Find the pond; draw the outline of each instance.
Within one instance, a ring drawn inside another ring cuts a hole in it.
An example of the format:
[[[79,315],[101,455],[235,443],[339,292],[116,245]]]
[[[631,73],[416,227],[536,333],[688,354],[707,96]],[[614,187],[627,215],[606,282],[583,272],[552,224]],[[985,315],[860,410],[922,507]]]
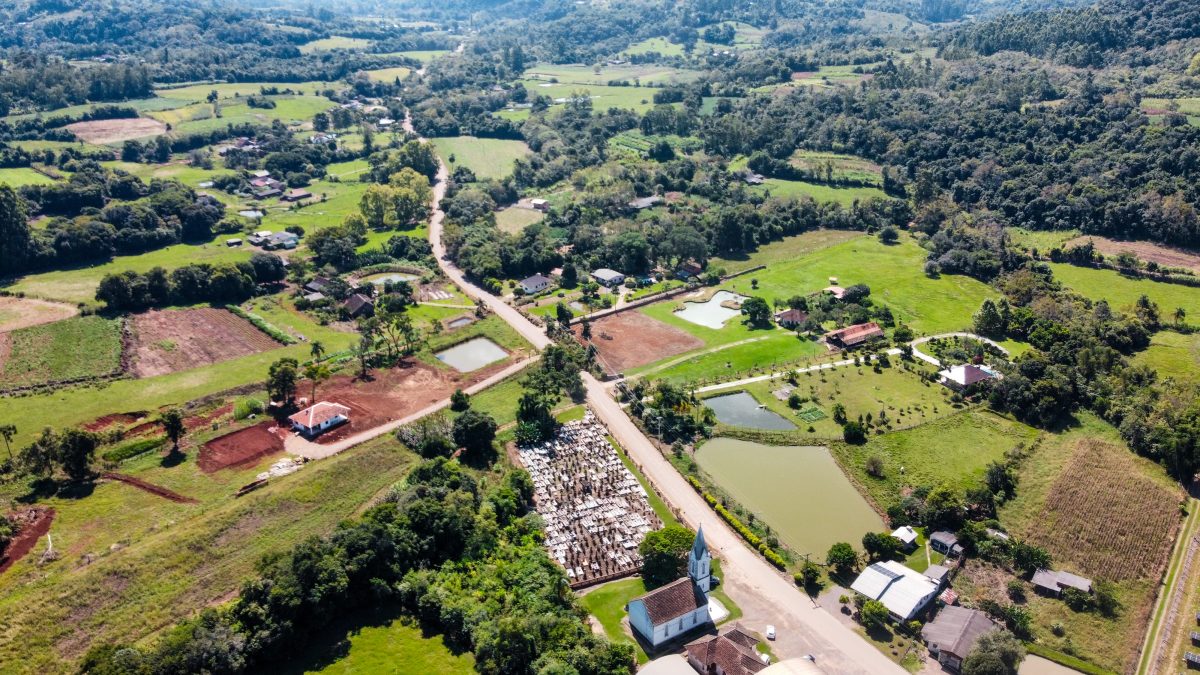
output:
[[[238,215],[245,217],[250,218],[256,219],[263,218],[264,214],[262,211],[256,210],[243,210],[238,212]]]
[[[389,282],[394,283],[402,281],[413,281],[419,279],[417,275],[401,273],[383,273],[366,276],[361,280],[378,285],[383,285]]]
[[[704,399],[703,403],[714,411],[718,421],[727,425],[757,429],[786,431],[797,428],[789,420],[778,414],[761,406],[752,395],[746,392],[740,392]]]
[[[459,328],[471,324],[475,320],[471,317],[460,317],[447,322],[447,327],[453,329]]]
[[[503,348],[487,338],[480,337],[467,341],[445,350],[437,353],[436,357],[443,362],[461,372],[470,372],[504,359],[508,355]]]
[[[743,301],[747,298],[728,291],[721,290],[716,293],[707,302],[685,302],[685,308],[674,313],[677,317],[695,324],[718,330],[722,329],[727,321],[732,318],[740,315],[740,310],[721,307],[722,303],[729,301]]]
[[[822,560],[831,545],[838,542],[848,542],[858,549],[864,533],[884,531],[884,523],[844,475],[826,447],[773,446],[725,438],[715,438],[699,448],[695,455],[699,466],[746,508],[768,524],[779,538],[800,554],[811,554]]]

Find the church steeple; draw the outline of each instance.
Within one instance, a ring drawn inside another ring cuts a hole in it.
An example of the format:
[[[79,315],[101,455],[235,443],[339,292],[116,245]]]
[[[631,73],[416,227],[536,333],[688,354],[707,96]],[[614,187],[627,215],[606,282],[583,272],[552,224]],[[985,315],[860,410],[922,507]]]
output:
[[[711,587],[711,556],[707,547],[701,526],[697,531],[693,545],[688,556],[688,576],[706,593]]]

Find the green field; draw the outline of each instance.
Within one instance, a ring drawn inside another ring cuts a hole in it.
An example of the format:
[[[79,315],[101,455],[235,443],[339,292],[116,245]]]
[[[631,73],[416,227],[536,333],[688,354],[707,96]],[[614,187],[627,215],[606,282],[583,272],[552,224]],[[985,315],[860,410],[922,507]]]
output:
[[[883,530],[883,522],[841,471],[828,450],[822,447],[775,446],[717,437],[697,449],[695,457],[700,468],[750,512],[770,526],[773,532],[795,552],[820,557],[835,543],[842,541],[858,544],[866,532]]]
[[[880,166],[868,160],[856,156],[834,153],[803,150],[798,150],[789,158],[789,163],[798,168],[821,175],[826,166],[832,169],[832,177],[836,179],[861,181],[878,185],[882,184],[882,171]]]
[[[226,175],[233,172],[220,168],[206,169],[190,166],[187,162],[185,157],[177,157],[167,163],[159,164],[150,164],[116,161],[102,162],[106,167],[123,171],[136,176],[148,183],[154,179],[174,179],[190,187],[195,188],[202,182],[212,181],[217,176]],[[219,197],[225,196],[219,192],[210,190],[210,194]]]
[[[1116,310],[1124,310],[1133,307],[1140,296],[1145,295],[1158,304],[1163,321],[1169,323],[1174,310],[1181,307],[1187,312],[1188,317],[1200,317],[1200,288],[1127,277],[1113,270],[1088,268],[1059,263],[1050,263],[1055,278],[1078,293],[1094,300],[1105,300]]]
[[[1134,356],[1134,363],[1146,365],[1156,370],[1161,378],[1169,377],[1188,382],[1200,382],[1200,334],[1186,335],[1170,331],[1159,331],[1152,336],[1150,347]]]
[[[679,382],[714,382],[804,365],[821,359],[826,353],[824,347],[811,340],[797,337],[793,332],[782,329],[765,330],[751,330],[734,318],[720,331],[696,325],[673,316],[675,305],[668,302],[651,305],[641,311],[668,324],[681,328],[706,341],[706,347],[632,370],[630,375]]]
[[[33,385],[62,380],[108,375],[120,369],[122,347],[120,322],[95,316],[73,318],[14,331],[8,335],[10,342],[10,354],[2,362],[1,373],[5,387]]]
[[[275,88],[281,91],[288,90],[299,95],[313,95],[333,87],[333,83],[318,81],[294,83],[259,82],[198,84],[179,87],[166,87],[155,90],[159,96],[167,97],[175,101],[173,105],[157,108],[160,110],[173,108],[190,103],[204,103],[211,92],[216,91],[220,99],[228,99],[253,95],[260,96],[263,88]]]
[[[12,115],[0,118],[0,120],[12,123],[27,119],[32,119],[40,116],[44,118],[67,116],[76,117],[92,111],[97,108],[114,105],[110,103],[94,103],[66,107],[47,112]],[[174,108],[185,104],[189,101],[177,98],[168,94],[160,94],[160,97],[123,101],[118,104],[122,107],[129,107],[141,112],[146,112]]]
[[[332,36],[332,37],[311,41],[299,47],[302,54],[309,54],[323,51],[342,50],[350,50],[361,51],[369,49],[372,45],[372,41],[367,39],[346,37],[342,36]]]
[[[1049,231],[1039,230],[1032,230],[1011,227],[1006,229],[1012,243],[1019,247],[1029,250],[1036,249],[1042,253],[1061,246],[1066,242],[1078,237],[1081,233],[1077,230],[1053,230]]]
[[[30,168],[22,167],[17,168],[4,168],[0,169],[0,184],[7,184],[15,188],[27,185],[40,185],[53,184],[55,180]]]
[[[510,174],[515,160],[530,154],[529,148],[522,141],[517,141],[459,136],[435,138],[432,140],[439,156],[452,167],[457,166],[464,166],[472,170],[478,178],[502,178]]]
[[[628,55],[641,55],[656,52],[664,56],[682,56],[684,52],[683,46],[669,41],[664,37],[653,37],[631,45],[624,50],[621,54]]]
[[[996,292],[981,282],[966,276],[946,275],[933,279],[923,273],[926,251],[907,238],[895,245],[884,245],[873,237],[862,237],[831,246],[823,250],[768,265],[766,269],[731,280],[722,287],[744,295],[759,295],[771,301],[816,292],[829,285],[829,277],[836,277],[841,287],[862,283],[872,288],[871,300],[875,303],[889,306],[897,321],[903,321],[920,334],[932,334],[964,329],[970,325],[971,317],[985,298],[996,296]],[[790,249],[788,241],[767,244],[749,257],[746,267],[777,256],[772,248]],[[758,290],[751,289],[754,278],[758,280]]]
[[[412,72],[410,68],[404,67],[388,68],[364,71],[370,80],[377,82],[391,83],[397,80],[403,80]]]
[[[319,639],[307,647],[290,665],[282,668],[280,672],[290,675],[311,674],[349,675],[363,673],[399,673],[416,672],[431,675],[468,675],[475,672],[473,655],[469,652],[457,653],[448,646],[444,638],[423,636],[419,628],[397,618],[389,622],[383,621],[345,631],[342,639],[326,644]]]
[[[647,87],[621,86],[610,86],[599,84],[553,83],[531,79],[521,81],[531,94],[548,96],[557,103],[563,103],[569,98],[578,93],[585,93],[591,97],[595,110],[606,110],[610,108],[629,109],[642,114],[654,107],[653,99],[654,89]]]
[[[219,117],[213,115],[212,106],[207,104],[196,104],[181,109],[151,113],[155,118],[172,125],[173,131],[180,134],[201,133],[224,128],[229,125],[248,124],[268,125],[276,120],[292,125],[305,123],[318,113],[334,107],[334,102],[319,96],[270,96],[277,106],[273,108],[253,108],[241,102],[225,102],[219,104]]]
[[[437,58],[447,56],[453,53],[451,50],[411,50],[409,51],[391,52],[381,55],[386,56],[398,56],[411,58],[419,61],[423,63],[427,63]]]
[[[859,446],[837,443],[832,445],[834,455],[853,480],[858,483],[881,509],[899,501],[903,489],[908,487],[949,485],[960,493],[967,487],[978,484],[988,463],[1002,458],[1005,452],[1021,444],[1028,445],[1039,435],[1037,430],[985,410],[970,410],[910,429],[870,437],[866,444]],[[865,468],[867,459],[877,457],[883,461],[883,478],[867,475]]]
[[[542,212],[534,209],[515,207],[508,207],[495,213],[497,226],[503,231],[515,234],[519,233],[529,226],[542,221],[546,215]]]
[[[183,463],[165,466],[156,452],[125,462],[120,471],[198,500],[198,504],[178,504],[118,482],[102,481],[87,493],[45,497],[38,502],[58,510],[51,532],[60,560],[44,566],[35,563],[47,542],[0,577],[0,612],[5,618],[5,630],[0,637],[0,662],[21,665],[22,672],[57,672],[80,657],[92,643],[140,641],[195,613],[197,608],[219,604],[233,597],[264,554],[288,550],[305,538],[329,533],[337,523],[358,513],[363,505],[403,477],[417,458],[387,436],[332,458],[313,463],[294,475],[272,480],[267,487],[235,500],[232,493],[275,459],[269,457],[252,466],[204,475],[195,465],[196,449],[188,445]],[[0,495],[7,500],[24,494],[28,486],[18,482],[0,486]],[[431,655],[435,644],[426,644]],[[85,554],[93,558],[83,565]]]
[[[754,186],[754,190],[769,194],[774,197],[809,197],[820,202],[835,202],[848,207],[857,201],[865,201],[871,199],[883,199],[888,196],[881,190],[873,187],[845,187],[800,181],[771,178],[766,178],[762,186]]]
[[[654,84],[683,83],[694,81],[700,76],[699,71],[685,70],[652,64],[637,65],[629,64],[614,66],[597,66],[540,64],[524,73],[530,79],[546,81],[553,79],[561,83],[581,85],[604,85],[612,81],[627,81],[632,84],[639,83],[643,85]]]

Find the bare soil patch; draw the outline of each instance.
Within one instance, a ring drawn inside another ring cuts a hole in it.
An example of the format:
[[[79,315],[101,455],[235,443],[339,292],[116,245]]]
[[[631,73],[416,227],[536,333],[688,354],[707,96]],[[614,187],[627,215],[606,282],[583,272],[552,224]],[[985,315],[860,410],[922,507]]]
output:
[[[705,346],[703,341],[687,332],[664,323],[635,310],[631,310],[603,317],[591,324],[591,341],[596,347],[601,362],[609,371],[617,373]],[[578,337],[581,332],[582,326],[576,326],[572,329]]]
[[[22,298],[7,296],[0,296],[0,333],[10,332],[18,329],[57,321],[69,318],[76,315],[79,311],[76,307],[65,304],[29,298]]]
[[[1130,451],[1096,439],[1078,441],[1070,461],[1051,487],[1040,514],[1027,535],[1032,542],[1047,548],[1055,560],[1069,561],[1086,575],[1114,581],[1144,578],[1157,579],[1165,565],[1181,522],[1179,507],[1184,497],[1182,490],[1173,490],[1145,476]]]
[[[131,412],[129,413],[118,413],[105,415],[83,425],[84,429],[93,432],[99,432],[108,430],[115,427],[129,425],[146,419],[147,412]]]
[[[162,487],[141,480],[127,475],[117,473],[107,472],[100,475],[104,478],[127,484],[177,503],[198,503],[198,501]]]
[[[160,135],[166,132],[166,125],[162,122],[148,118],[131,118],[127,119],[98,120],[73,123],[65,127],[83,142],[101,145],[109,144]]]
[[[40,538],[48,532],[55,515],[55,509],[35,507],[10,515],[18,524],[18,532],[0,556],[0,573],[4,572],[30,552]]]
[[[256,425],[218,437],[209,441],[199,450],[198,465],[203,472],[210,473],[226,468],[244,466],[255,462],[264,457],[284,451],[284,442],[279,429],[274,421],[268,420]]]
[[[131,371],[136,377],[145,378],[207,365],[277,348],[282,346],[248,322],[225,310],[213,308],[199,308],[184,310],[151,311],[131,317],[133,330]]]
[[[1098,236],[1085,235],[1069,240],[1062,245],[1065,250],[1092,240],[1096,250],[1105,255],[1117,255],[1123,252],[1130,252],[1143,261],[1152,261],[1162,266],[1188,269],[1200,273],[1200,253],[1143,241],[1120,241]]]

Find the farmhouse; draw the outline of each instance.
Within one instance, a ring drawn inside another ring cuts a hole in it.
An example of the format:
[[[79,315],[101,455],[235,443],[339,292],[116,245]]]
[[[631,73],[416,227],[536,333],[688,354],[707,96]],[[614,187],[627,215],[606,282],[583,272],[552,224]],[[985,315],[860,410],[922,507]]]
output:
[[[536,274],[520,281],[519,284],[525,294],[530,295],[543,291],[551,285],[552,280],[545,276],[540,274]]]
[[[915,530],[910,526],[905,525],[898,528],[891,533],[891,536],[899,541],[901,548],[907,551],[911,551],[916,547],[918,536]]]
[[[765,177],[761,174],[746,169],[741,175],[742,179],[746,184],[753,185],[763,185],[765,181]]]
[[[294,249],[298,246],[299,238],[296,234],[289,232],[280,232],[272,235],[263,243],[263,247],[269,249]]]
[[[323,277],[316,277],[304,285],[304,290],[311,292],[320,292],[324,291],[329,282],[329,280]]]
[[[798,309],[790,308],[776,312],[774,316],[776,323],[780,326],[790,328],[802,325],[807,319],[809,315]]]
[[[703,267],[697,262],[693,260],[688,260],[680,265],[677,271],[677,277],[684,280],[699,276],[703,271]]]
[[[875,339],[883,338],[884,333],[881,327],[875,322],[867,322],[828,332],[824,337],[829,344],[846,348],[858,346]]]
[[[282,201],[292,202],[296,202],[312,198],[313,196],[311,192],[301,188],[296,188],[286,193],[281,197]]]
[[[253,233],[247,238],[247,242],[255,246],[262,246],[274,232],[267,230],[261,230]]]
[[[279,196],[282,194],[281,189],[270,187],[265,187],[253,193],[254,199],[261,200]]]
[[[605,268],[601,268],[591,272],[591,276],[598,284],[611,288],[617,287],[625,281],[625,275],[611,269]]]
[[[960,670],[964,660],[981,636],[998,628],[984,613],[977,610],[948,605],[940,611],[935,619],[924,626],[922,630],[922,637],[929,649],[931,655],[936,657],[943,666],[955,671]]]
[[[832,285],[823,289],[823,293],[824,292],[832,294],[835,298],[840,300],[844,298],[845,293],[845,289],[837,285]]]
[[[544,212],[549,211],[550,206],[548,200],[539,198],[535,198],[530,200],[530,204],[533,209]]]
[[[957,557],[962,554],[963,549],[958,543],[957,536],[953,533],[946,531],[936,531],[929,536],[929,543],[931,548],[935,551],[951,557]]]
[[[344,306],[350,318],[357,318],[361,316],[371,316],[374,311],[374,305],[372,300],[364,295],[356,292],[345,301]]]
[[[711,586],[711,557],[707,548],[701,528],[697,533],[688,557],[688,576],[670,583],[629,602],[627,606],[630,624],[638,636],[655,648],[670,640],[697,628],[711,624],[707,594]]]
[[[289,417],[294,430],[311,437],[340,424],[349,421],[350,409],[343,405],[322,401]]]
[[[663,201],[662,197],[658,195],[653,195],[647,197],[635,199],[629,202],[628,205],[631,209],[638,210],[643,210],[654,207]]]
[[[1032,582],[1036,591],[1055,597],[1059,597],[1065,589],[1072,588],[1085,593],[1091,594],[1093,584],[1091,580],[1065,571],[1054,571],[1043,568],[1034,572]]]
[[[758,638],[738,624],[716,635],[708,635],[685,645],[688,663],[700,674],[721,673],[725,675],[752,675],[766,669],[770,658],[765,654],[760,655],[757,651]]]
[[[882,602],[887,608],[892,618],[897,621],[908,621],[920,613],[938,593],[939,586],[922,574],[896,561],[885,561],[875,563],[866,568],[855,580],[851,586],[852,590],[870,599]]]
[[[940,383],[954,390],[963,390],[979,383],[1000,377],[1000,374],[988,367],[971,364],[955,365],[938,373]]]

